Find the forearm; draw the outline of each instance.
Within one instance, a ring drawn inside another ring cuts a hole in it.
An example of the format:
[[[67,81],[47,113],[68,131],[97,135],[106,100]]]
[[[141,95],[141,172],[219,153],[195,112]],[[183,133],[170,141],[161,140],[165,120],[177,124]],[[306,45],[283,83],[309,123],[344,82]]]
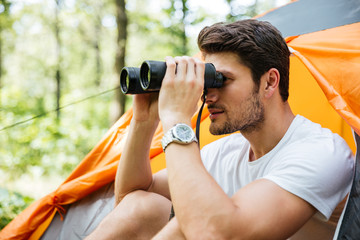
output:
[[[116,204],[120,202],[123,197],[130,192],[141,189],[142,190],[147,190],[152,182],[152,174],[149,159],[149,154],[151,142],[158,123],[158,121],[152,122],[137,122],[132,120],[130,124],[129,134],[126,141],[119,163],[115,180],[115,196]]]
[[[207,172],[201,161],[199,148],[197,144],[194,142],[190,144],[183,145],[175,143],[170,143],[165,150],[169,184],[171,196],[178,222],[181,230],[188,239],[196,239],[200,236],[204,239],[223,239],[216,237],[219,235],[212,235],[212,229],[208,228],[210,222],[214,222],[219,216],[230,212],[231,201],[222,190],[211,176]],[[163,125],[164,134],[177,123],[191,124],[191,118],[196,110],[198,101],[203,90],[204,82],[204,64],[195,59],[183,57],[174,58],[167,58],[167,71],[162,83],[159,98],[159,115]]]
[[[230,220],[236,208],[232,201],[223,191],[215,181],[208,173],[202,164],[198,147],[195,143],[188,145],[170,144],[166,151],[166,156],[170,190],[175,211],[181,229],[188,240],[200,235],[205,237],[208,234],[213,237],[218,235],[219,239],[224,236],[216,234],[222,234],[227,232],[216,231],[222,226],[226,225],[226,221]]]
[[[230,198],[226,195],[220,187],[208,173],[202,164],[196,144],[187,145],[171,144],[166,150],[166,158],[170,189],[173,203],[178,222],[181,230],[187,239],[197,239],[197,236],[201,236],[205,239],[238,239],[241,235],[241,239],[286,239],[300,229],[311,217],[316,211],[309,203],[297,196],[283,189],[275,183],[265,179],[258,179],[246,185]],[[182,158],[178,157],[180,152]]]

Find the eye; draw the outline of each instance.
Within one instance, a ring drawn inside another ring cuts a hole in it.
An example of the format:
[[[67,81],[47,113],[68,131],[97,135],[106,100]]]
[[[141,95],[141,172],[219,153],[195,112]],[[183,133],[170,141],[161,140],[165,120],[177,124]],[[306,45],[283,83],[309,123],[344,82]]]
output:
[[[225,76],[224,74],[223,79],[224,82],[229,82],[233,80],[234,80],[234,78],[229,76]]]
[[[226,82],[224,81],[234,80],[234,78],[233,74],[230,74],[226,72],[224,73],[222,73],[223,81]]]

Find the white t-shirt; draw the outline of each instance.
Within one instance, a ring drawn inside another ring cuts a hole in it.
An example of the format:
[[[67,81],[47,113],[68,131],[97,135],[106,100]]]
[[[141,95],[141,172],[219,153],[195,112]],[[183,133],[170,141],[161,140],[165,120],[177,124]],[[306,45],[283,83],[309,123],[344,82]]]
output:
[[[241,188],[253,181],[261,178],[271,180],[284,189],[307,201],[318,210],[317,218],[325,221],[329,219],[336,206],[343,200],[350,190],[353,175],[354,161],[352,153],[345,141],[338,135],[301,116],[297,115],[282,139],[270,152],[253,162],[249,162],[250,143],[240,134],[236,133],[209,144],[202,149],[201,154],[203,162],[206,168],[228,196],[230,197]]]

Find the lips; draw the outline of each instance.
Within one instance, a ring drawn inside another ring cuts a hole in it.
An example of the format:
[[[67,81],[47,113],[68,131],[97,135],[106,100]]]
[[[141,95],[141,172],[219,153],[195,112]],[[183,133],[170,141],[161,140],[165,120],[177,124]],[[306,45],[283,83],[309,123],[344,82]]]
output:
[[[210,114],[209,118],[212,120],[216,119],[218,117],[225,112],[223,111],[225,110],[214,108],[210,108],[208,109]]]

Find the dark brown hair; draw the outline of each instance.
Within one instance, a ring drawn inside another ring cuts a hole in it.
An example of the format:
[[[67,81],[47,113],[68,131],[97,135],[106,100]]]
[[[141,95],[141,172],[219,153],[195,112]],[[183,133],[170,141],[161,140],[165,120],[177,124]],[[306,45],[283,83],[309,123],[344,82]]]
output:
[[[272,68],[276,68],[280,74],[279,90],[283,101],[288,100],[289,78],[289,59],[290,53],[288,47],[281,34],[274,26],[267,22],[253,19],[248,19],[230,23],[217,23],[211,26],[203,28],[198,36],[198,45],[203,54],[209,53],[230,52],[237,54],[242,64],[250,68],[254,82],[258,88],[261,76]]]

